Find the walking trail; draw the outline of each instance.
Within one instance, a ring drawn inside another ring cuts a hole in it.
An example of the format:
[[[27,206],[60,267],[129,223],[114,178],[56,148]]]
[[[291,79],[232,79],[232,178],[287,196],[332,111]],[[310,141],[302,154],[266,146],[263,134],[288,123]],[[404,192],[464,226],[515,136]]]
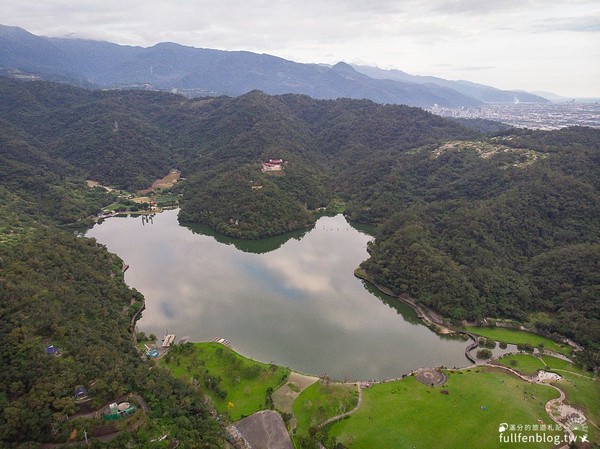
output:
[[[548,416],[568,434],[570,440],[574,440],[575,436],[571,429],[560,421],[561,416],[560,410],[566,407],[575,411],[582,417],[585,418],[584,414],[580,410],[568,407],[564,403],[566,396],[563,390],[556,386],[545,382],[543,377],[535,376],[532,377],[526,376],[511,368],[500,364],[488,364],[486,365],[491,366],[508,371],[526,382],[544,385],[554,389],[559,392],[559,397],[549,400],[545,405],[545,410]],[[559,416],[555,415],[558,409]]]
[[[362,403],[362,391],[361,382],[356,382],[358,393],[358,400],[356,406],[351,410],[347,412],[330,418],[325,421],[319,425],[319,428],[325,427],[327,425],[350,416],[356,412],[360,407]]]

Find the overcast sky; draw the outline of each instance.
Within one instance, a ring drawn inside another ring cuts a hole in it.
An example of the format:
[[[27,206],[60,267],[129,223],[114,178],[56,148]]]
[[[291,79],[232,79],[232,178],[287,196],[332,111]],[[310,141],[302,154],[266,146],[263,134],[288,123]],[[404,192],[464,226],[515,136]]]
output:
[[[167,41],[198,47],[228,50],[246,50],[274,55],[300,62],[335,63],[339,61],[399,69],[412,74],[440,76],[449,79],[465,79],[507,89],[543,90],[570,97],[600,97],[600,0],[305,0],[301,1],[245,0],[40,0],[0,0],[0,23],[22,27],[37,35],[100,39],[122,44],[148,46]]]

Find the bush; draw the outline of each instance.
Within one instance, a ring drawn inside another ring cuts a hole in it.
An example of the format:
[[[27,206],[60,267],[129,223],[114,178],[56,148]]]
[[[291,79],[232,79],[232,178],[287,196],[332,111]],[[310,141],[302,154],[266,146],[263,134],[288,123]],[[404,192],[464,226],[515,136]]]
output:
[[[517,345],[517,349],[520,351],[530,352],[530,353],[534,351],[534,347],[529,343],[521,343]]]
[[[489,349],[494,349],[496,346],[496,341],[493,340],[489,338],[487,339],[486,340],[484,346]]]
[[[489,338],[481,337],[478,339],[478,343],[479,347],[484,347],[489,349],[493,349],[497,346],[495,340]]]
[[[476,356],[479,359],[490,359],[492,356],[492,351],[484,348],[477,351]]]

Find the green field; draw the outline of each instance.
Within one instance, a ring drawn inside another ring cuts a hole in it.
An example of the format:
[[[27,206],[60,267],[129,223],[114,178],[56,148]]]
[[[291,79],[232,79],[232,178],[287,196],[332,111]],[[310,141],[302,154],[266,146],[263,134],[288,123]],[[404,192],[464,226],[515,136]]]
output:
[[[210,397],[219,412],[228,414],[234,422],[259,410],[269,408],[267,396],[267,389],[275,389],[283,383],[289,375],[290,370],[271,364],[266,364],[249,359],[218,343],[189,343],[182,345],[176,345],[170,351],[159,363],[166,367],[177,377],[189,380],[196,385],[204,393]]]
[[[157,204],[160,207],[174,206],[178,204],[179,198],[179,196],[174,194],[168,193],[164,194],[157,195],[152,198]]]
[[[539,358],[529,354],[512,354],[500,358],[496,362],[513,369],[525,375],[535,375],[539,369],[545,369],[546,365]]]
[[[342,414],[353,409],[356,405],[358,397],[357,388],[354,384],[346,384],[334,383],[326,384],[322,381],[318,381],[307,388],[301,393],[295,401],[293,407],[293,411],[297,421],[297,435],[308,435],[309,427],[319,425],[329,418]]]
[[[542,355],[540,358],[546,366],[546,370],[557,372],[559,375],[563,371],[574,373],[588,377],[593,377],[593,374],[584,370],[565,360],[560,359],[547,355]]]
[[[569,345],[558,343],[546,337],[524,331],[514,329],[497,327],[466,327],[466,331],[488,338],[490,338],[499,342],[504,342],[514,344],[523,344],[528,343],[535,347],[539,347],[540,344],[543,344],[544,349],[563,354],[568,356],[572,353],[572,349]]]
[[[544,409],[546,401],[559,396],[555,390],[542,385],[529,384],[507,373],[482,368],[472,371],[449,373],[447,384],[442,387],[433,388],[418,383],[413,376],[403,380],[376,385],[363,391],[363,404],[356,414],[331,426],[328,433],[347,447],[352,449],[433,448],[445,449],[456,448],[517,448],[523,445],[507,443],[499,444],[499,423],[536,424],[538,419],[549,421]],[[528,448],[549,448],[549,443],[527,443]],[[444,389],[450,394],[441,394]]]

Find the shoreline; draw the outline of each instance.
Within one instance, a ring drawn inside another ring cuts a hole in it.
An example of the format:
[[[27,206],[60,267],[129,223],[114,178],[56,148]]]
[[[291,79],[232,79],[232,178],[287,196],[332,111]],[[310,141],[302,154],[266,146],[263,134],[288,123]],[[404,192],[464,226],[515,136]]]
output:
[[[415,300],[407,296],[396,295],[388,288],[378,284],[363,270],[360,267],[355,269],[354,274],[356,277],[367,282],[381,292],[402,302],[414,309],[419,319],[428,327],[435,332],[442,335],[455,334],[460,334],[465,335],[477,342],[477,334],[453,326],[446,323],[440,315],[424,306],[417,304]],[[545,335],[540,334],[520,324],[516,327],[512,327],[507,325],[498,324],[494,326],[489,325],[485,326],[480,326],[474,323],[468,323],[466,324],[473,327],[490,328],[497,327],[509,329],[525,332],[559,342]],[[561,342],[568,345],[575,351],[584,349],[580,345],[565,337]],[[474,349],[469,346],[465,351],[465,355],[470,361],[474,361],[467,353]],[[568,357],[566,358],[571,361]]]
[[[416,303],[415,300],[407,296],[402,296],[394,294],[391,290],[375,282],[365,271],[360,268],[356,268],[354,271],[354,275],[358,278],[367,282],[381,292],[387,295],[399,300],[412,308],[416,312],[417,316],[424,324],[435,332],[442,335],[455,334],[468,334],[467,332],[455,329],[444,322],[441,316],[429,309]]]
[[[459,337],[464,340],[464,365],[468,366],[472,364],[476,365],[482,363],[470,352],[477,348],[479,337],[476,333],[451,325],[440,315],[424,306],[419,304],[412,298],[407,295],[396,295],[390,289],[375,282],[369,275],[369,274],[360,268],[354,269],[354,276],[368,283],[384,294],[398,300],[412,308],[421,322],[438,335],[453,336]],[[355,378],[352,382],[386,382],[400,379],[410,374],[423,366],[412,369],[409,369],[405,372],[393,373],[392,377],[375,380]],[[146,304],[144,300],[140,309],[131,319],[131,326],[133,337],[133,341],[136,342],[135,331],[138,319],[141,317],[141,313],[145,308]],[[291,370],[304,375],[314,376],[314,373],[306,373],[290,368]],[[129,267],[123,262],[122,270],[123,272]],[[201,340],[196,343],[203,343]]]

